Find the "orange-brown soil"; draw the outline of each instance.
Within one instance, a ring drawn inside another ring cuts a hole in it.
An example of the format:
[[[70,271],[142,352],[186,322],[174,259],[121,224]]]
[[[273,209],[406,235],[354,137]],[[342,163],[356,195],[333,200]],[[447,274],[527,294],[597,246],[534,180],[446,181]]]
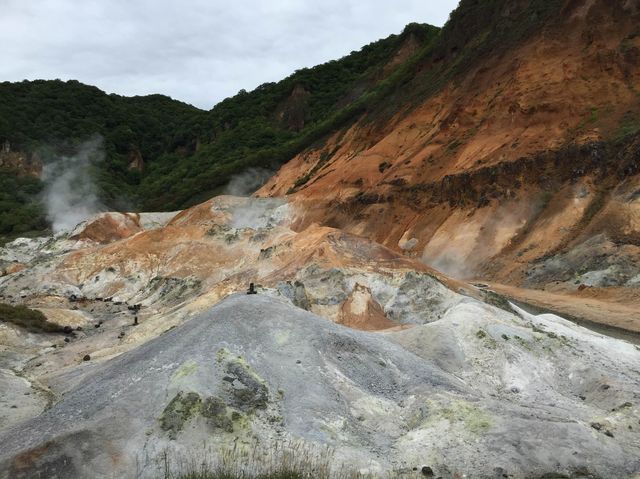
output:
[[[366,237],[459,278],[479,277],[535,289],[558,283],[573,289],[584,283],[592,286],[636,288],[640,283],[640,177],[640,139],[625,134],[640,129],[640,9],[637,2],[589,1],[568,2],[554,28],[545,28],[517,47],[486,59],[440,91],[416,103],[396,108],[399,113],[389,120],[370,110],[359,121],[292,159],[256,194],[260,196],[288,196],[300,212],[293,229],[302,230],[312,224],[321,224]],[[627,320],[640,324],[630,310]],[[601,301],[628,301],[624,296]],[[601,254],[601,262],[590,260]]]

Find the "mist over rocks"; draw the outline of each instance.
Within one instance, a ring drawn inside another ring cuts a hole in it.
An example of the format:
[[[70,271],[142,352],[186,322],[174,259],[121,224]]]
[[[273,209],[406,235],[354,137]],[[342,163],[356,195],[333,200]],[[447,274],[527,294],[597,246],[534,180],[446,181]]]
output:
[[[248,168],[247,170],[232,177],[225,189],[224,194],[235,196],[249,196],[265,184],[273,175],[275,171],[263,168]]]
[[[495,477],[497,469],[515,478],[568,477],[630,477],[640,469],[638,393],[640,389],[640,351],[631,343],[597,334],[554,315],[533,315],[496,296],[488,305],[476,289],[443,276],[419,262],[358,236],[317,224],[298,232],[291,229],[303,212],[283,199],[222,196],[173,215],[99,215],[76,230],[77,241],[61,236],[30,245],[19,242],[5,247],[7,258],[15,247],[25,268],[0,279],[0,300],[30,305],[62,324],[73,324],[82,315],[82,328],[65,337],[21,332],[20,325],[0,323],[2,377],[15,391],[31,393],[33,400],[18,402],[15,395],[2,394],[0,404],[0,477],[158,477],[161,455],[217,455],[230,447],[269,449],[277,444],[299,442],[314,450],[333,449],[333,463],[382,476],[391,471],[401,477],[417,477],[426,463],[439,478]],[[249,282],[255,283],[258,295],[245,295]]]

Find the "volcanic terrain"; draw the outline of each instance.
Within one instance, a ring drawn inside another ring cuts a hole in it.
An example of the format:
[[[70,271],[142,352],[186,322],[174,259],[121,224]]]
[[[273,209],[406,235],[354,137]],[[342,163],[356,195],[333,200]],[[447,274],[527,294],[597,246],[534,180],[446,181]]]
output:
[[[15,239],[0,249],[0,478],[178,478],[186,465],[215,463],[232,453],[253,459],[244,463],[245,472],[258,475],[260,460],[276,451],[329,458],[333,471],[373,477],[507,478],[528,479],[637,478],[640,471],[640,4],[639,0],[463,1],[442,30],[414,27],[386,44],[398,49],[380,70],[359,68],[352,100],[334,105],[336,113],[306,129],[312,92],[309,85],[292,85],[289,98],[266,116],[301,134],[282,147],[270,147],[231,165],[258,166],[256,158],[293,152],[253,196],[219,195],[177,212],[102,212],[55,234]],[[206,199],[214,185],[193,193],[188,188],[219,173],[195,171],[176,192]],[[211,133],[209,140],[225,142],[249,123],[239,123]],[[218,172],[230,178],[231,166]],[[156,200],[172,195],[169,187]]]

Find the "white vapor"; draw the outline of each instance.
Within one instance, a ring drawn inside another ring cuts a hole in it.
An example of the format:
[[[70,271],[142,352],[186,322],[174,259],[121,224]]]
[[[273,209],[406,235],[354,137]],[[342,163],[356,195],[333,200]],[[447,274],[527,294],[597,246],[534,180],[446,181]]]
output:
[[[81,144],[76,154],[72,156],[61,156],[46,164],[43,171],[43,180],[45,184],[44,201],[47,211],[47,218],[51,222],[54,233],[71,230],[78,224],[104,209],[100,203],[97,193],[97,188],[93,182],[90,173],[92,165],[103,160],[104,154],[102,149],[103,137],[96,136]]]
[[[225,189],[225,194],[236,196],[249,196],[262,186],[274,173],[272,171],[262,168],[250,168],[242,173],[233,176]]]

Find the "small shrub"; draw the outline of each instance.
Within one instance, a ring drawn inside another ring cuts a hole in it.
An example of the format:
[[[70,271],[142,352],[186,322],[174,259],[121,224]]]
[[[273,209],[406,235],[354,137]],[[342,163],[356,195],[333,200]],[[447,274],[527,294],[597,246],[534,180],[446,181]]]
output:
[[[538,333],[540,333],[543,334],[547,332],[545,330],[540,328],[533,324],[532,323],[532,328],[533,332]]]
[[[461,147],[463,143],[462,141],[458,139],[453,139],[447,146],[447,150],[451,152],[455,152],[456,151]]]
[[[623,117],[617,130],[614,136],[614,139],[621,140],[636,134],[640,131],[640,114],[631,111],[626,113]],[[637,95],[640,99],[640,92],[636,92]]]
[[[312,176],[312,172],[308,172],[308,173],[304,175],[296,180],[293,186],[293,187],[289,189],[294,191],[291,192],[295,192],[298,189],[303,186],[310,180]]]

